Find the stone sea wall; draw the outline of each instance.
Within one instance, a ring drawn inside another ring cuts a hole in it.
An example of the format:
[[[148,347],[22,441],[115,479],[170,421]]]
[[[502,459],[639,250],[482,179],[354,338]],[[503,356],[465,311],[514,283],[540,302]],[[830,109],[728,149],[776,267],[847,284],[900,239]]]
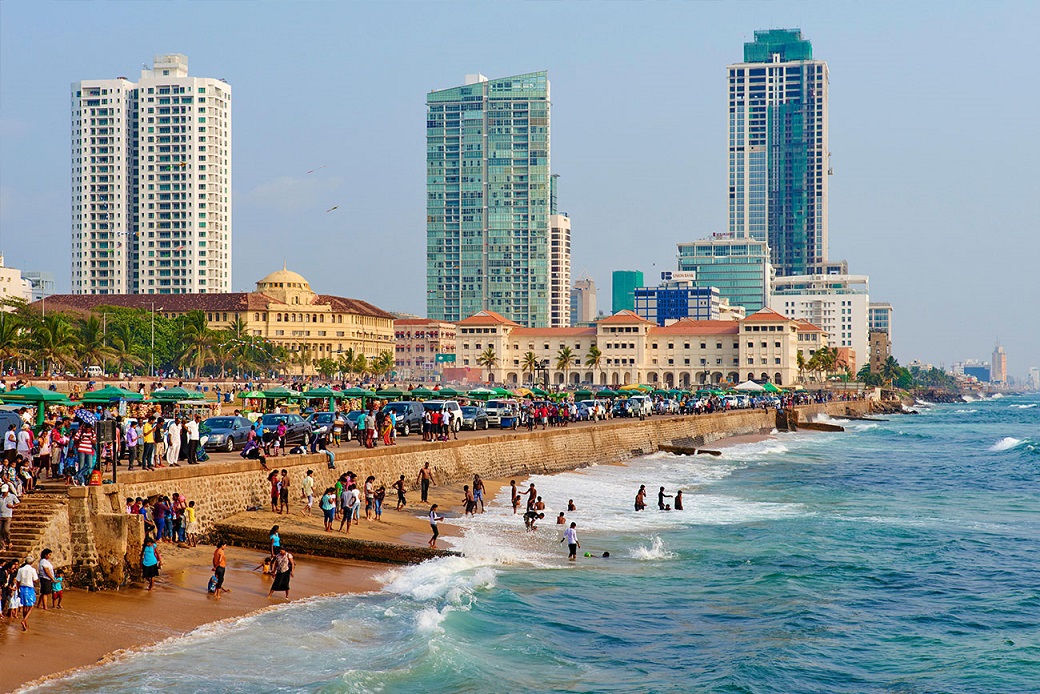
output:
[[[702,447],[727,436],[768,433],[777,425],[775,410],[746,410],[698,416],[656,416],[643,421],[625,419],[592,426],[569,427],[476,437],[468,435],[465,440],[363,450],[352,443],[335,450],[337,469],[329,470],[324,454],[268,458],[268,467],[288,470],[294,504],[298,503],[300,482],[308,469],[313,470],[318,494],[334,483],[340,474],[350,469],[362,479],[374,474],[378,484],[389,486],[403,474],[410,488],[414,488],[418,470],[428,461],[439,484],[470,481],[475,473],[489,479],[559,472],[597,464],[613,463],[657,451],[661,443]],[[269,505],[269,485],[258,461],[241,461],[119,474],[118,484],[74,492],[77,498],[70,498],[68,526],[72,541],[68,564],[79,567],[78,575],[93,576],[93,586],[119,585],[133,578],[143,536],[141,520],[124,515],[125,498],[182,495],[194,501],[202,536],[227,532],[226,528],[217,529],[217,523],[250,507]],[[800,406],[801,416],[807,420],[824,412],[833,416],[869,414],[869,402]]]

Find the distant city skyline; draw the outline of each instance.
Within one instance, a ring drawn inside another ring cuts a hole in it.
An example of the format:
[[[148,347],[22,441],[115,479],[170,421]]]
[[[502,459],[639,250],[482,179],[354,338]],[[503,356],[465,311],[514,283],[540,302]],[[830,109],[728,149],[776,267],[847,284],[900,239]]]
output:
[[[425,313],[425,95],[433,88],[452,85],[463,74],[513,75],[545,69],[553,79],[553,171],[561,175],[561,211],[572,215],[573,269],[607,288],[614,268],[642,269],[648,278],[675,267],[675,245],[727,230],[726,67],[742,60],[742,47],[758,29],[799,27],[830,68],[830,257],[848,258],[852,272],[871,274],[871,299],[893,303],[898,323],[893,348],[896,358],[939,364],[990,356],[997,335],[1006,349],[1009,375],[1022,378],[1040,361],[1040,325],[1023,317],[1040,292],[1035,262],[1040,255],[1040,202],[1030,164],[1040,156],[1033,123],[1040,96],[1020,86],[1032,82],[1030,29],[1040,21],[1040,7],[1026,1],[960,5],[928,2],[890,6],[819,3],[442,3],[249,5],[248,18],[236,3],[209,3],[205,25],[165,4],[10,2],[0,3],[0,245],[9,266],[55,273],[59,291],[68,290],[70,209],[68,84],[83,78],[122,75],[154,54],[181,53],[192,57],[192,73],[227,79],[235,88],[235,276],[249,278],[283,260],[300,269],[323,291],[364,298],[386,308]],[[515,43],[488,29],[517,20],[521,6],[524,21],[568,40]],[[279,31],[279,51],[264,49],[256,37]],[[462,21],[471,30],[464,43],[444,44]],[[119,41],[97,42],[118,22]],[[1015,108],[994,108],[1013,93]],[[164,19],[161,39],[155,32],[156,15]]]

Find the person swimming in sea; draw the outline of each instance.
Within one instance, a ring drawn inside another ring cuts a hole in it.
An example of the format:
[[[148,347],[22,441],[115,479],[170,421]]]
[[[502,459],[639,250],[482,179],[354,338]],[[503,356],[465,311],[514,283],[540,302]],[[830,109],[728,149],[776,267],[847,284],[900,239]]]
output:
[[[637,512],[644,510],[646,506],[645,503],[645,498],[646,494],[645,485],[640,485],[639,489],[635,498],[634,507]]]
[[[670,507],[666,508],[666,505],[664,501],[665,498],[672,498],[672,495],[665,494],[665,487],[661,486],[659,490],[658,497],[658,502],[659,510],[670,510]]]
[[[683,506],[682,495],[682,490],[678,490],[674,498],[674,510],[684,510]]]

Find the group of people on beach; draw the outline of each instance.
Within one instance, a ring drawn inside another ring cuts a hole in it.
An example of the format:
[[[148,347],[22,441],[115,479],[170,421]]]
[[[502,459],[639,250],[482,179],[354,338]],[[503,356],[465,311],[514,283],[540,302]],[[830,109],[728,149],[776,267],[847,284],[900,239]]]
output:
[[[658,509],[662,511],[680,510],[684,510],[682,494],[682,490],[677,491],[674,497],[673,504],[669,504],[664,500],[673,496],[665,493],[665,486],[660,486],[658,494]],[[634,506],[636,512],[642,511],[646,509],[646,485],[640,485],[635,498]]]
[[[37,566],[33,566],[33,555],[28,555],[22,561],[12,560],[0,565],[0,616],[4,621],[20,619],[20,624],[23,631],[27,631],[29,616],[37,606],[44,611],[48,610],[46,599],[50,598],[51,609],[62,609],[62,604],[65,579],[65,570],[55,567],[51,560],[52,550],[48,548],[42,551]],[[39,593],[35,588],[39,583]]]

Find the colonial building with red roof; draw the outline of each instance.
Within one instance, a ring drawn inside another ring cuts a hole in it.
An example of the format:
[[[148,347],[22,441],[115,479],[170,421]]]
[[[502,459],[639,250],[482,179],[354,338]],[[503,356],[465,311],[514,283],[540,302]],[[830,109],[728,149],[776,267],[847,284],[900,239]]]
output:
[[[395,352],[394,315],[362,300],[314,293],[305,277],[284,268],[259,280],[256,292],[189,294],[63,294],[47,296],[46,310],[94,311],[104,306],[144,309],[171,318],[193,311],[203,311],[212,330],[226,330],[239,323],[244,334],[267,339],[293,352],[306,352],[311,359],[306,373],[314,373],[314,361],[325,358],[336,359],[349,349],[371,358],[385,351]]]
[[[594,328],[525,328],[491,311],[482,311],[458,323],[456,349],[459,368],[482,368],[485,379],[510,386],[527,383],[576,384],[612,387],[641,382],[666,388],[728,383],[733,384],[749,379],[789,386],[798,382],[797,352],[801,349],[806,360],[827,341],[821,329],[807,322],[793,320],[767,308],[740,320],[701,320],[683,319],[662,327],[627,310],[599,320]]]

